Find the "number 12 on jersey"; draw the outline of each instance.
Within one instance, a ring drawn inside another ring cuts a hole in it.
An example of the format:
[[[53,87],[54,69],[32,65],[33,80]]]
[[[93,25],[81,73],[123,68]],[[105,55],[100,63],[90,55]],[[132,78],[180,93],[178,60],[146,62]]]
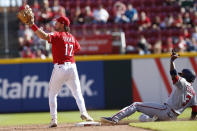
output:
[[[72,56],[73,49],[73,45],[71,44],[66,44],[65,47],[65,55],[68,56]]]

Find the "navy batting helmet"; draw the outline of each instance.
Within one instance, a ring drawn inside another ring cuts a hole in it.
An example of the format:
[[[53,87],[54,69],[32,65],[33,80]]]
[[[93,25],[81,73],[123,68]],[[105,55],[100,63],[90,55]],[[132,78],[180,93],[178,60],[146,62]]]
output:
[[[189,69],[183,69],[181,75],[181,76],[187,80],[189,82],[194,82],[194,81],[196,77],[196,75],[194,71]]]

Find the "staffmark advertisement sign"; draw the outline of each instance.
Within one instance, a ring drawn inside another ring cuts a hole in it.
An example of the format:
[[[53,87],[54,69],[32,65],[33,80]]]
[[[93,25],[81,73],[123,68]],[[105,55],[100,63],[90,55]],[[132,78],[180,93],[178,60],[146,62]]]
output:
[[[39,81],[39,76],[35,76],[37,75],[33,76],[25,76],[22,81],[22,83],[16,82],[9,82],[8,79],[4,79],[0,78],[0,98],[5,99],[33,99],[38,98],[36,99],[43,98],[48,98],[48,82],[46,81]],[[98,92],[91,89],[91,87],[94,82],[94,79],[86,80],[86,75],[84,74],[79,77],[81,78],[80,80],[82,92],[83,95],[86,95],[90,97],[93,96],[98,95]],[[66,85],[63,85],[62,89],[59,94],[58,96],[63,97],[70,97],[72,96],[71,92],[67,86]]]
[[[49,83],[51,72],[54,64],[44,63],[38,63],[36,64],[17,64],[7,66],[5,65],[0,65],[0,71],[1,69],[0,78],[0,103],[1,105],[0,112],[9,112],[32,111],[49,111],[48,100],[48,93]],[[104,108],[104,93],[102,67],[102,62],[79,62],[77,64],[79,73],[79,77],[82,91],[86,104],[87,108],[92,109],[100,109]],[[75,101],[69,88],[64,84],[58,96],[58,110],[73,110],[78,109]],[[93,66],[97,67],[97,71],[90,68]],[[36,68],[37,65],[40,68]]]

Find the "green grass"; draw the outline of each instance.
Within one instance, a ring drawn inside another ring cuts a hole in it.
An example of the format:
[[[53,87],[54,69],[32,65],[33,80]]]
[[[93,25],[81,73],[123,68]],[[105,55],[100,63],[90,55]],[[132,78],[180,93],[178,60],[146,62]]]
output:
[[[44,112],[40,113],[17,113],[11,114],[0,114],[0,126],[15,125],[19,125],[36,124],[48,124],[50,121],[50,116],[49,112]],[[58,123],[72,123],[79,122],[81,121],[80,116],[80,115],[79,111],[66,111],[64,112],[58,112]],[[117,110],[103,110],[99,111],[99,110],[97,111],[88,111],[91,116],[96,120],[99,120],[101,116],[110,116],[117,112]]]
[[[197,122],[195,121],[169,121],[171,122],[167,121],[165,122],[152,122],[136,123],[130,123],[129,125],[136,127],[138,127],[148,129],[160,131],[197,131]]]
[[[129,125],[131,126],[143,128],[148,129],[160,131],[197,131],[197,121],[188,121],[184,120],[186,121],[171,121],[155,122],[147,122],[141,123],[143,122],[137,123],[130,123]],[[191,112],[191,108],[190,108],[186,110],[177,118],[184,119],[189,119]]]
[[[0,126],[17,125],[23,125],[32,124],[30,125],[37,124],[48,124],[50,121],[50,116],[49,112],[45,112],[41,113],[25,113],[5,114],[0,114]],[[152,128],[155,127],[161,127],[166,130],[164,127],[169,127],[169,129],[173,129],[168,125],[174,126],[175,124],[178,129],[180,129],[177,127],[182,127],[179,125],[190,125],[192,130],[194,126],[194,124],[197,128],[197,124],[196,120],[195,122],[188,121],[188,122],[164,122],[144,123],[132,123],[131,125],[133,126],[147,128],[158,130],[161,130],[158,128]],[[80,122],[81,120],[79,111],[67,111],[63,112],[58,112],[58,122],[61,123],[71,123]],[[119,111],[117,110],[91,110],[93,111],[88,111],[91,116],[96,120],[99,121],[101,116],[111,116]],[[179,118],[189,118],[191,111],[191,109],[187,109]],[[127,118],[124,119],[126,120],[137,120],[140,114],[141,113],[136,113],[131,116]],[[189,127],[184,127],[185,129],[189,129]],[[175,127],[172,128],[175,129]]]

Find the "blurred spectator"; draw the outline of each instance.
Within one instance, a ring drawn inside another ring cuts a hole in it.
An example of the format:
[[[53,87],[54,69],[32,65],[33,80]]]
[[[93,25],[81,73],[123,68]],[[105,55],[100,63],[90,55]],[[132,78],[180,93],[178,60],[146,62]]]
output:
[[[183,38],[188,39],[190,39],[191,35],[188,30],[189,29],[185,28],[183,34]]]
[[[192,38],[192,39],[191,41],[193,45],[191,47],[193,48],[190,50],[187,51],[193,51],[197,52],[197,41],[196,40]]]
[[[161,54],[162,52],[162,42],[163,41],[160,40],[156,41],[156,42],[153,47],[153,53],[156,54]]]
[[[173,27],[174,19],[173,15],[170,14],[168,18],[167,24],[167,28]]]
[[[109,15],[106,9],[104,9],[102,5],[99,5],[99,7],[93,11],[94,23],[101,23],[102,24],[107,23],[109,16]]]
[[[37,50],[41,49],[44,50],[45,49],[46,41],[42,40],[40,40],[36,35],[33,40],[33,43],[35,43],[31,46],[32,50]]]
[[[195,39],[193,37],[191,40],[189,39],[186,40],[186,44],[187,48],[186,50],[190,52],[196,52],[197,50],[197,43]]]
[[[18,36],[19,48],[19,54],[21,57],[21,53],[23,49],[24,45],[25,41],[24,43],[24,35],[25,37],[24,32],[24,26],[21,24],[19,24]]]
[[[60,7],[58,11],[54,13],[53,14],[53,18],[55,19],[60,17],[61,16],[66,16],[66,12],[64,7]]]
[[[135,46],[131,45],[128,45],[126,48],[126,53],[131,53],[138,54],[138,51]]]
[[[19,37],[23,37],[24,35],[24,30],[25,28],[23,24],[19,23],[18,38]]]
[[[178,28],[181,28],[183,25],[183,20],[181,14],[179,14],[175,17],[173,25]]]
[[[197,26],[195,26],[194,31],[192,34],[192,39],[195,39],[197,42]]]
[[[29,53],[31,52],[30,46],[32,46],[33,42],[32,44],[33,34],[32,30],[29,29],[27,25],[25,25],[23,32],[21,29],[18,35],[20,35],[18,39],[19,43],[19,55],[23,57],[25,56],[26,57],[31,56],[29,55],[33,53]],[[20,28],[23,29],[22,25]],[[27,50],[28,49],[30,50]]]
[[[155,18],[155,22],[154,20],[153,25],[154,29],[160,29],[161,25],[161,20],[159,16],[156,16]]]
[[[31,50],[31,49],[27,47],[26,46],[22,52],[22,57],[25,58],[35,58],[35,56]]]
[[[33,6],[31,7],[33,12],[34,12],[35,20],[37,21],[39,17],[39,14],[40,6],[38,2],[38,0],[34,0]]]
[[[23,38],[24,37],[29,43],[32,43],[32,39],[34,35],[33,31],[27,26],[29,25],[25,25],[24,34]]]
[[[183,7],[181,7],[180,12],[183,17],[186,12],[186,9]]]
[[[188,28],[192,27],[193,23],[192,25],[192,18],[191,20],[190,16],[188,12],[186,12],[183,17],[183,24],[184,24],[186,28]]]
[[[164,46],[161,48],[163,48],[163,52],[169,53],[170,52],[171,52],[174,47],[173,45],[173,41],[171,37],[168,37],[167,39],[167,43],[164,43]]]
[[[53,16],[53,14],[51,10],[51,8],[43,8],[40,14],[39,21],[40,22],[45,24],[46,23],[52,20]]]
[[[150,52],[150,50],[152,47],[147,41],[145,37],[143,36],[141,36],[140,39],[137,44],[137,48],[140,55],[149,54]]]
[[[21,37],[18,38],[19,46],[19,56],[21,57],[22,56],[22,52],[24,47],[24,43],[25,43],[23,38]]]
[[[44,27],[45,29],[44,28],[45,32],[49,33],[54,31],[54,27],[53,27],[52,23],[46,23]]]
[[[162,21],[161,26],[162,29],[170,28],[174,26],[174,19],[172,15],[167,15],[169,16],[165,17],[164,21]]]
[[[90,6],[86,6],[85,9],[84,22],[87,24],[91,24],[93,20],[93,12],[91,10]]]
[[[128,4],[127,9],[125,13],[125,14],[129,19],[130,22],[136,22],[138,19],[138,14],[136,9],[134,8],[133,8],[132,4]]]
[[[33,12],[35,13],[39,12],[40,8],[40,6],[38,2],[38,0],[34,0],[33,6],[31,7]]]
[[[197,2],[194,2],[193,9],[194,12],[197,12]]]
[[[182,52],[186,51],[187,48],[185,39],[183,38],[185,37],[180,36],[179,39],[178,43],[176,43],[176,48],[178,52]]]
[[[66,16],[66,12],[64,7],[59,4],[59,0],[54,0],[54,4],[52,8],[53,14],[55,16],[53,16],[55,19],[61,16]]]
[[[37,58],[46,59],[46,57],[44,53],[43,53],[41,49],[37,49],[39,50],[36,50],[36,56],[35,57]]]
[[[140,17],[138,23],[140,26],[140,27],[142,30],[145,29],[149,28],[151,26],[151,22],[149,17],[145,15],[147,14],[146,13],[142,11],[140,15]]]
[[[66,12],[64,7],[61,7],[58,11],[58,15],[61,16],[66,16]],[[57,17],[57,16],[56,15],[56,17]]]
[[[192,22],[194,26],[197,26],[197,12],[195,12],[193,18],[192,17]]]
[[[43,8],[49,8],[49,1],[47,0],[43,0]]]
[[[84,24],[84,18],[85,20],[84,15],[82,12],[80,7],[78,6],[76,9],[75,14],[73,19],[73,23],[76,24]]]
[[[53,12],[58,12],[60,10],[61,6],[59,3],[59,0],[54,0],[54,4],[52,8]]]
[[[160,28],[162,29],[166,29],[167,28],[168,18],[166,16],[166,19],[165,17],[163,21],[161,21]]]
[[[125,11],[126,13],[126,8],[125,4],[119,1],[118,1],[114,4],[113,8],[114,16],[114,22],[117,23],[122,23],[126,22],[126,23],[130,22],[129,18],[127,16],[126,18]]]

